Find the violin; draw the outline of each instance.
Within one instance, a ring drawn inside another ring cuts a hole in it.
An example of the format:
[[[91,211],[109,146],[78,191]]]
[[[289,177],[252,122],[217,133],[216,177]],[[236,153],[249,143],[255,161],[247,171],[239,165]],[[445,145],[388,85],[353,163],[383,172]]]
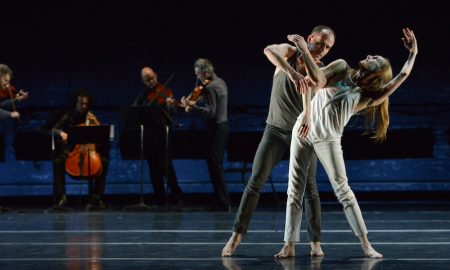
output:
[[[76,144],[73,150],[69,153],[65,163],[65,170],[72,178],[77,179],[85,179],[89,180],[94,179],[100,176],[103,171],[103,168],[100,154],[96,150],[96,144]],[[89,111],[86,117],[86,122],[78,125],[79,126],[96,126],[100,125],[100,123],[95,116],[95,115],[90,112]]]
[[[184,97],[181,99],[186,101],[186,104],[188,101],[195,102],[199,99],[202,93],[204,88],[210,83],[210,80],[206,79],[196,86],[193,90],[187,97]],[[185,104],[178,102],[178,106],[182,107],[186,109],[187,108]]]
[[[148,100],[150,104],[156,103],[160,105],[165,105],[166,103],[166,99],[170,97],[171,98],[173,97],[173,93],[172,91],[161,84],[157,84],[147,95],[147,100]]]
[[[17,90],[16,89],[14,86],[10,85],[9,87],[0,90],[0,100],[8,99],[11,98],[15,98],[17,94]]]
[[[10,100],[11,102],[12,111],[16,113],[16,107],[15,102],[17,101],[24,100],[28,98],[28,92],[27,92],[23,90],[17,91],[15,87],[11,85],[3,89],[0,89],[0,101]]]
[[[185,98],[190,101],[194,101],[194,102],[198,100],[201,95],[203,90],[206,86],[208,83],[209,85],[210,80],[206,79],[203,81],[193,89],[193,91]]]
[[[1,89],[0,92],[0,101],[7,100],[5,99],[10,99],[12,102],[13,103],[16,101],[24,100],[28,98],[28,92],[27,92],[22,89],[18,91],[17,90],[14,86],[11,85],[4,89]]]

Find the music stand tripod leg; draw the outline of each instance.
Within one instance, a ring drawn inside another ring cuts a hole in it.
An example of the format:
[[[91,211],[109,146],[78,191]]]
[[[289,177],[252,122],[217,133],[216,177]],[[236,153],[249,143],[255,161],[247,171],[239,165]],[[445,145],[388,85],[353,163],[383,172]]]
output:
[[[144,189],[144,125],[140,125],[140,201],[138,204],[125,207],[124,210],[130,210],[147,211],[154,210],[154,208],[145,204],[143,197]]]
[[[169,143],[169,127],[166,123],[165,128],[165,184],[164,182],[166,190],[165,195],[165,204],[166,208],[168,207],[169,203],[168,199],[169,197],[169,179],[168,181],[169,173],[169,149],[168,151]]]

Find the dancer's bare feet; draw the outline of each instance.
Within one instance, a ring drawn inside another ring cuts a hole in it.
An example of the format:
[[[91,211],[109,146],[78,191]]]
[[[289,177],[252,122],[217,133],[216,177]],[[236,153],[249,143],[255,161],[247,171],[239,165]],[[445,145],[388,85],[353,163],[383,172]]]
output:
[[[368,239],[367,234],[363,234],[365,235],[359,236],[359,237],[361,244],[362,249],[366,257],[371,258],[383,258],[383,256],[382,254],[377,252],[371,245]]]
[[[274,255],[275,258],[278,259],[282,259],[292,257],[296,256],[295,255],[295,246],[294,242],[285,242],[284,246],[283,247],[280,252]]]
[[[232,235],[229,240],[225,246],[222,251],[222,256],[225,257],[229,257],[233,255],[236,249],[239,245],[242,239],[242,234],[234,232],[233,231]]]
[[[362,249],[366,257],[371,258],[383,258],[383,255],[375,250],[370,244],[361,244]]]
[[[321,248],[321,243],[319,242],[310,242],[311,250],[310,255],[313,257],[323,257],[324,255],[324,253]]]

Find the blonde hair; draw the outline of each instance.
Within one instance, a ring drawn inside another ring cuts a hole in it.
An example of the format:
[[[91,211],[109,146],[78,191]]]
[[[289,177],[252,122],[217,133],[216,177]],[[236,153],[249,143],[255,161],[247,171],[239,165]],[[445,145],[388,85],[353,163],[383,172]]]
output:
[[[373,130],[376,125],[375,134],[371,138],[380,143],[385,141],[386,139],[387,130],[389,125],[389,98],[387,97],[382,103],[376,106],[366,108],[364,111],[365,117],[365,128],[367,133],[369,129]],[[369,81],[364,83],[363,85],[358,84],[362,89],[362,95],[367,98],[375,98],[380,95],[380,90],[382,90],[384,85],[391,80],[393,76],[392,72],[392,68],[390,63],[386,58],[386,64],[382,68],[381,73],[377,76]],[[377,122],[375,126],[375,121]]]

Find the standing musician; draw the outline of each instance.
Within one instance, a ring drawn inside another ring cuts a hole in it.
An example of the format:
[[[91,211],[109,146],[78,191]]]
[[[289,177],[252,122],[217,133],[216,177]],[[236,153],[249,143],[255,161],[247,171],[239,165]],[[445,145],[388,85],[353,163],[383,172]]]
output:
[[[23,90],[16,92],[14,87],[10,83],[13,76],[13,72],[8,66],[4,64],[0,64],[0,119],[4,119],[8,118],[19,119],[21,114],[16,110],[14,102],[16,101],[20,101],[24,100],[28,98],[28,93]],[[7,207],[0,206],[0,213],[8,211]]]
[[[69,135],[66,133],[66,129],[70,126],[82,125],[91,126],[101,125],[100,123],[94,114],[90,111],[90,107],[92,100],[88,93],[81,89],[79,92],[75,94],[72,100],[70,108],[52,127],[52,131],[55,137],[59,137],[62,143],[53,160],[53,187],[54,209],[63,208],[67,205],[67,200],[65,188],[66,162],[69,155],[74,149],[75,146],[67,144]],[[89,181],[94,181],[94,185],[93,194],[90,194],[90,205],[101,209],[109,207],[103,202],[103,198],[105,189],[105,180],[109,162],[107,158],[106,146],[100,145],[96,145],[96,152],[100,153],[102,170],[99,176]]]
[[[148,153],[143,154],[147,157],[148,165],[155,197],[156,205],[160,207],[164,206],[166,201],[166,196],[164,186],[164,177],[166,174],[166,161],[168,167],[166,179],[172,195],[172,199],[177,207],[182,206],[182,192],[178,184],[177,179],[170,153],[168,159],[166,160],[166,132],[162,126],[160,127],[153,127],[150,132],[146,133],[144,145],[151,145],[147,149]],[[168,122],[172,119],[167,119],[174,111],[175,103],[172,90],[159,83],[157,74],[151,67],[144,67],[141,71],[141,78],[145,88],[137,97],[132,105],[135,107],[143,107],[158,106],[162,113],[153,116],[166,119],[154,119],[161,123]],[[169,130],[171,128],[169,122]]]
[[[201,85],[195,88],[192,96],[197,89],[202,89],[200,99],[194,100],[190,97],[181,99],[181,106],[184,106],[186,112],[195,111],[201,112],[206,122],[207,134],[206,144],[207,154],[207,164],[211,182],[212,182],[216,199],[212,206],[211,210],[222,211],[230,211],[230,200],[224,177],[223,159],[229,131],[228,127],[227,118],[228,89],[225,82],[215,74],[213,65],[209,60],[200,58],[194,63],[194,71],[197,78]]]

